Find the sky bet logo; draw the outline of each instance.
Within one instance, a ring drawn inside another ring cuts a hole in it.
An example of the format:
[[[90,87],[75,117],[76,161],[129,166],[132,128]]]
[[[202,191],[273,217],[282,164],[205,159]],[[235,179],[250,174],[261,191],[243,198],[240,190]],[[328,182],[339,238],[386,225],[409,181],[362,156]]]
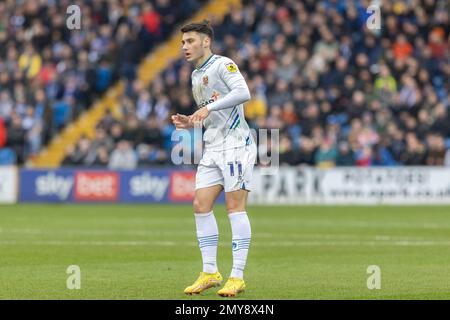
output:
[[[57,176],[54,172],[50,172],[44,175],[37,177],[36,182],[36,194],[39,196],[57,196],[59,200],[67,200],[69,196],[73,186],[73,177],[66,177],[58,175]]]
[[[131,195],[136,196],[152,196],[155,200],[160,201],[164,196],[169,186],[169,177],[163,177],[153,176],[147,172],[140,175],[131,178],[130,183],[130,191]]]
[[[115,172],[97,172],[92,171],[88,172],[76,172],[75,177],[75,191],[74,196],[76,201],[115,201],[118,199],[119,191],[119,175]]]

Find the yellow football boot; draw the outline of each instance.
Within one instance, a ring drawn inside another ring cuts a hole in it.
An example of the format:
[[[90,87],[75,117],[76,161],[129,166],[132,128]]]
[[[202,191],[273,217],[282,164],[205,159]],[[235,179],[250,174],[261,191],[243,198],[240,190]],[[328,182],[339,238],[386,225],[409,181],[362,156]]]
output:
[[[184,291],[184,293],[188,295],[199,294],[204,291],[210,288],[219,286],[222,284],[223,278],[219,272],[213,273],[209,273],[201,272],[198,278],[192,285],[187,287]]]
[[[234,297],[238,294],[244,291],[245,291],[245,284],[244,280],[238,278],[234,278],[230,277],[226,283],[224,287],[217,292],[219,296],[226,297]]]

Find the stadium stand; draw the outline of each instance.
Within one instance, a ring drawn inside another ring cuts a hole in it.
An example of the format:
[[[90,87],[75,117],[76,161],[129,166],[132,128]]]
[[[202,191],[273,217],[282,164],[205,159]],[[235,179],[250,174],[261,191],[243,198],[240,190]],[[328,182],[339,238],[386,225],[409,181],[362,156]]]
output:
[[[81,30],[71,31],[66,26],[66,8],[73,3],[69,1],[5,1],[0,3],[0,56],[0,117],[7,123],[7,146],[16,153],[18,163],[22,164],[28,159],[32,158],[60,132],[83,113],[119,79],[134,78],[137,66],[147,52],[166,39],[175,26],[174,21],[182,21],[198,10],[205,1],[200,0],[180,1],[158,0],[151,3],[142,0],[130,1],[113,1],[96,0],[75,2],[81,7],[82,21]],[[22,130],[13,124],[15,116],[20,119]]]
[[[423,165],[450,165],[450,9],[447,1],[433,0],[382,2],[382,30],[368,30],[365,26],[369,1],[310,0],[300,1],[258,1],[242,1],[242,8],[232,7],[223,20],[219,17],[212,18],[215,35],[214,51],[234,59],[248,81],[253,99],[246,105],[246,115],[253,128],[280,129],[280,159],[283,164],[326,167],[346,165],[368,166]],[[45,42],[39,35],[45,27],[28,18],[27,8],[21,13],[9,2],[0,6],[0,16],[10,15],[9,24],[2,33],[2,68],[11,68],[8,76],[1,75],[0,114],[6,121],[7,133],[6,147],[15,152],[19,163],[42,148],[57,132],[80,113],[115,80],[122,79],[123,86],[88,125],[98,127],[65,147],[66,155],[61,164],[122,168],[152,165],[170,165],[171,134],[174,128],[168,119],[175,112],[190,114],[196,109],[190,90],[190,75],[193,68],[180,60],[169,59],[164,68],[149,72],[155,60],[145,60],[137,73],[135,65],[143,56],[130,49],[129,32],[122,31],[140,21],[122,13],[116,2],[109,2],[111,15],[102,14],[103,10],[86,8],[93,23],[86,26],[86,37],[93,37],[87,48],[82,45],[84,39],[76,39],[57,29],[46,36],[51,45],[46,51]],[[141,28],[134,36],[150,50],[154,47],[153,41],[166,41],[176,57],[178,41],[168,40],[169,32],[154,37],[156,13],[164,16],[162,8],[175,8],[170,1],[157,1],[160,6],[151,7],[143,1],[132,1],[135,15],[143,17]],[[109,46],[113,35],[127,43],[122,52]],[[172,27],[184,16],[180,14],[164,20]],[[24,43],[18,53],[10,43],[12,34],[16,34],[14,41]],[[25,40],[29,30],[35,30],[29,41]],[[36,118],[45,119],[46,126],[40,126]],[[80,77],[85,79],[89,73],[90,81],[76,82]],[[25,92],[37,86],[30,98]],[[118,58],[123,55],[133,55],[132,59]],[[98,6],[107,4],[102,1],[94,1]],[[133,68],[123,62],[132,61]],[[91,63],[92,55],[98,58]]]

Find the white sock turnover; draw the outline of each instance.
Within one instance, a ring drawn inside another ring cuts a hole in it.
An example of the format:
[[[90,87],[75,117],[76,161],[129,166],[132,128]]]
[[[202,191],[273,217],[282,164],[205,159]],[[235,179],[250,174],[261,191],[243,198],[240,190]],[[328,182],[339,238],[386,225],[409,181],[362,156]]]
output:
[[[243,212],[236,212],[229,214],[229,218],[231,223],[232,233],[233,266],[232,271],[230,277],[233,277],[243,279],[243,275],[245,267],[251,240],[251,226],[247,214],[244,210]]]
[[[213,273],[217,272],[217,265],[216,258],[217,254],[218,238],[218,229],[216,220],[213,211],[207,213],[194,213],[195,218],[197,231],[197,235],[199,246],[202,255],[203,265],[203,272],[209,273]]]

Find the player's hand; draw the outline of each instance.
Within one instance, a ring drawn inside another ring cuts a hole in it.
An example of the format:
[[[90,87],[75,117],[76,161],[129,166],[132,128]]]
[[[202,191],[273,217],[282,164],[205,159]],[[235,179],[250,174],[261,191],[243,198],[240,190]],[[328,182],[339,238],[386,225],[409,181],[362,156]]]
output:
[[[194,125],[198,123],[201,124],[202,124],[203,120],[207,118],[210,112],[206,107],[202,107],[194,113],[191,117],[191,122],[195,124]]]
[[[176,115],[172,115],[171,119],[177,130],[183,129],[187,129],[192,127],[192,123],[190,120],[191,116],[182,115],[177,113]]]

